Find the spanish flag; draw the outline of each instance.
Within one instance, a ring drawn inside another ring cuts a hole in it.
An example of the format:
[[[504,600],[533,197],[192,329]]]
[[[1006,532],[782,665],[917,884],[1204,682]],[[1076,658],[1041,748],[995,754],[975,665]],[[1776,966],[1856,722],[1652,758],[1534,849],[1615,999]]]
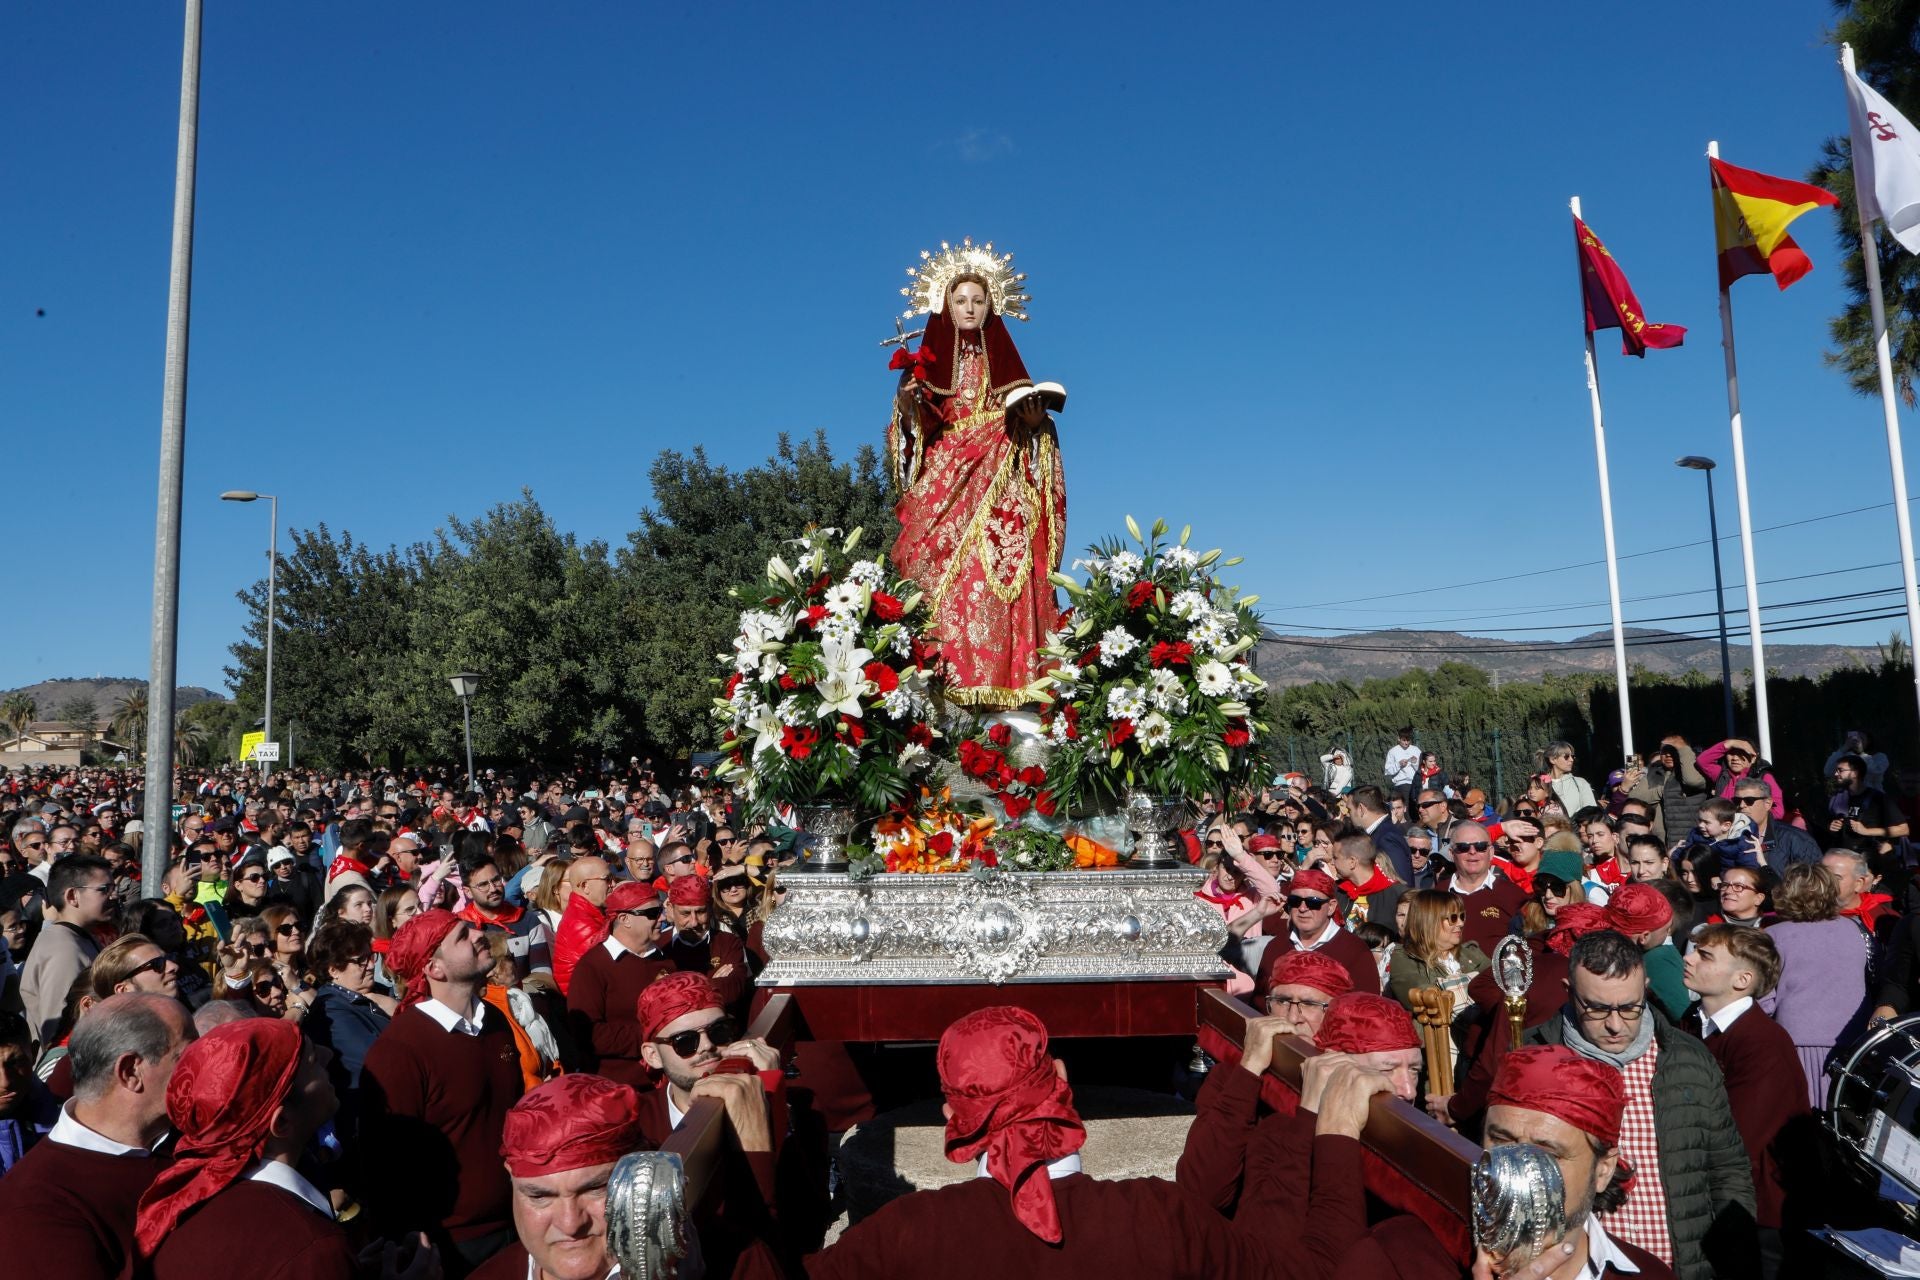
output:
[[[1680,346],[1687,330],[1682,326],[1647,322],[1640,304],[1620,267],[1589,227],[1576,215],[1574,227],[1583,285],[1586,330],[1589,335],[1602,328],[1619,328],[1622,332],[1623,354],[1643,357],[1648,347],[1662,349]]]
[[[1724,290],[1736,279],[1749,274],[1771,273],[1782,291],[1811,271],[1812,263],[1785,230],[1792,221],[1816,206],[1838,206],[1837,197],[1818,187],[1733,166],[1710,157],[1720,284]]]

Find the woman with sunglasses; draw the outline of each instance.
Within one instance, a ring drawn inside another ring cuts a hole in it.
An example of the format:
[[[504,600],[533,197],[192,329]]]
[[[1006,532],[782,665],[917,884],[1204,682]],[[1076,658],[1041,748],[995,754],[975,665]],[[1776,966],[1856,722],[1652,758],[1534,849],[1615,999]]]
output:
[[[238,973],[226,975],[216,987],[214,998],[240,1002],[246,1005],[253,1016],[299,1021],[307,1013],[308,1001],[305,997],[291,998],[285,983],[269,959],[249,959]]]
[[[257,916],[265,905],[269,877],[264,857],[256,853],[249,853],[235,866],[222,906],[230,920],[236,921],[243,917]]]
[[[759,895],[744,865],[723,865],[712,876],[712,926],[715,930],[732,934],[740,940],[747,954],[750,970],[755,976],[766,965],[766,958],[761,941],[761,923],[755,916]]]
[[[1419,988],[1438,987],[1453,993],[1453,1026],[1457,1054],[1460,1037],[1478,1011],[1466,990],[1473,977],[1491,966],[1488,957],[1476,943],[1464,940],[1465,915],[1458,895],[1441,890],[1416,890],[1406,895],[1409,903],[1405,933],[1389,962],[1388,994],[1410,1008],[1410,993]]]
[[[267,906],[261,913],[261,919],[268,929],[271,947],[270,956],[291,994],[310,994],[313,984],[308,975],[305,948],[306,937],[298,912],[284,903]]]

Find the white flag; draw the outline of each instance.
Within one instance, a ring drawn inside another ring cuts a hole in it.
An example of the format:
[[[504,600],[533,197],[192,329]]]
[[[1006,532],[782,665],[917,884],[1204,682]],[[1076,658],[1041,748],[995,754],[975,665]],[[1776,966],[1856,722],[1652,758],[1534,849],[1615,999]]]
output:
[[[1882,220],[1890,234],[1909,252],[1920,254],[1920,131],[1856,74],[1846,75],[1849,96],[1851,139],[1857,203],[1864,217]]]

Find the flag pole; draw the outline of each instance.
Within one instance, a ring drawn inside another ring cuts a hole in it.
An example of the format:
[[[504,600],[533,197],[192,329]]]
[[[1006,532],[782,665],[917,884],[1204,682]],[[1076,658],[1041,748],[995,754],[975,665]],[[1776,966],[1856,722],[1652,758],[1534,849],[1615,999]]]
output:
[[[1874,334],[1874,345],[1892,479],[1909,633],[1909,653],[1920,634],[1920,583],[1916,583],[1915,558],[1902,443],[1891,365],[1889,340],[1880,276],[1878,246],[1864,205],[1858,197],[1859,172],[1857,155],[1853,160],[1861,247]],[[1841,63],[1845,76],[1856,76],[1854,54],[1849,44],[1842,44]],[[1920,658],[1915,659],[1916,706],[1920,706]]]
[[[1618,692],[1623,762],[1634,750],[1629,699],[1629,673],[1625,645],[1610,489],[1610,481],[1593,333],[1589,327],[1585,335],[1585,367],[1593,423],[1611,613],[1612,632]],[[1569,201],[1575,219],[1583,218],[1580,199],[1576,196]]]
[[[1730,288],[1723,282],[1718,293],[1728,400],[1750,640],[1751,682],[1758,733],[1758,752],[1769,761],[1773,761],[1762,627],[1758,594],[1741,408],[1739,394]],[[1710,159],[1718,159],[1718,141],[1709,141],[1707,154]]]

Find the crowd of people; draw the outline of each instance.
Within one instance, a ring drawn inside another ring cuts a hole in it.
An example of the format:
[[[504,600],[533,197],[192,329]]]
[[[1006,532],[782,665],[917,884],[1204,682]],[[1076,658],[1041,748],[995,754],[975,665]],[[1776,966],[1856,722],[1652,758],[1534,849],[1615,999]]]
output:
[[[1227,928],[1228,989],[1256,1008],[1238,1059],[1208,1072],[1175,1181],[1101,1182],[1078,1167],[1083,1128],[1038,1021],[1013,1007],[963,1017],[939,1046],[950,1156],[980,1163],[981,1180],[897,1201],[818,1252],[834,1171],[828,1144],[795,1122],[791,1094],[825,1098],[852,1074],[828,1052],[797,1062],[747,1034],[767,919],[788,891],[797,838],[780,825],[749,826],[728,789],[692,777],[667,786],[646,763],[537,776],[207,769],[182,774],[171,831],[143,829],[138,777],[109,768],[8,774],[0,795],[0,1233],[30,1275],[465,1277],[602,1280],[610,1266],[600,1194],[618,1154],[659,1144],[701,1096],[721,1102],[731,1134],[729,1175],[700,1233],[707,1275],[941,1275],[1000,1264],[1026,1274],[1460,1275],[1426,1222],[1368,1217],[1357,1141],[1373,1094],[1390,1093],[1483,1143],[1534,1141],[1560,1158],[1569,1200],[1566,1249],[1521,1270],[1528,1275],[1791,1276],[1832,1185],[1810,1132],[1833,1054],[1920,1000],[1920,913],[1908,908],[1910,806],[1887,759],[1855,734],[1828,761],[1829,792],[1790,797],[1750,742],[1733,738],[1698,751],[1677,736],[1594,785],[1565,742],[1549,744],[1523,792],[1501,801],[1444,769],[1406,730],[1374,783],[1344,758],[1204,811],[1186,839]],[[1434,989],[1450,996],[1451,1089],[1436,1090],[1410,1013]],[[1293,1109],[1272,1111],[1260,1084],[1282,1033],[1318,1045]],[[1511,936],[1531,957],[1522,1048],[1514,1049],[1492,956]],[[163,892],[143,897],[140,866],[149,840],[166,843]]]

